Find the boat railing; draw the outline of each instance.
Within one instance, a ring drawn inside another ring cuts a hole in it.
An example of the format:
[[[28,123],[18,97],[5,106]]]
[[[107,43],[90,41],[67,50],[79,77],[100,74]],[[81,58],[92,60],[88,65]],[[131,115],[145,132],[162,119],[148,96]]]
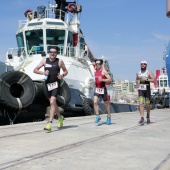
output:
[[[20,28],[24,27],[27,23],[33,19],[38,19],[36,18],[40,19],[45,18],[62,19],[60,20],[67,22],[65,23],[69,23],[70,19],[74,16],[73,15],[72,13],[68,13],[64,11],[57,9],[51,10],[53,9],[46,9],[45,12],[44,16],[43,14],[38,14],[37,12],[33,11],[32,14],[28,15],[27,14],[27,19],[25,20],[19,20],[19,28]],[[31,17],[29,16],[32,15]],[[35,14],[36,12],[36,16]]]
[[[46,9],[45,12],[45,18],[51,18],[60,19],[68,23],[69,19],[70,21],[71,15],[70,13],[65,13],[67,12],[57,9],[53,10],[49,9]]]
[[[24,47],[21,47],[17,48],[9,48],[7,52],[8,59],[13,59],[14,55],[16,57],[21,57],[23,60],[26,56],[25,49]]]
[[[46,57],[46,56],[49,52],[50,47],[55,46],[53,47],[57,47],[58,51],[58,55],[68,57],[76,57],[78,61],[79,60],[83,62],[86,62],[84,61],[89,60],[87,54],[84,50],[80,49],[77,49],[74,47],[67,46],[65,49],[64,46],[56,45],[46,45],[46,47],[42,46],[32,46],[30,50],[27,52],[29,56],[31,56],[37,54],[41,54],[42,57]],[[9,48],[7,52],[8,59],[13,59],[14,57],[14,56],[19,58],[21,59],[25,59],[26,57],[26,51],[24,47],[19,47],[21,48]],[[85,54],[87,55],[84,55]]]
[[[89,53],[90,55],[88,47],[83,43],[80,43],[80,47],[78,49],[78,55],[77,53],[78,58],[84,60],[82,59],[86,60],[90,60],[90,58]]]
[[[56,45],[56,46],[58,49],[58,54],[61,55],[68,57],[75,57],[75,51],[74,47],[67,46],[66,49],[66,51],[64,47],[65,46]]]
[[[43,55],[41,56],[46,56],[46,53],[50,53],[49,52],[50,47],[57,47],[58,51],[58,55],[69,57],[71,57],[75,56],[75,52],[74,47],[70,47],[68,46],[67,45],[66,50],[65,50],[64,46],[56,45],[47,45],[45,50],[44,46],[40,45],[42,46],[31,46],[33,47],[29,50],[28,55],[39,54]]]
[[[30,50],[28,51],[28,55],[39,54],[43,55],[41,56],[46,56],[43,46],[32,46]]]
[[[27,23],[29,21],[25,20],[19,20],[19,28],[20,28],[24,27]]]

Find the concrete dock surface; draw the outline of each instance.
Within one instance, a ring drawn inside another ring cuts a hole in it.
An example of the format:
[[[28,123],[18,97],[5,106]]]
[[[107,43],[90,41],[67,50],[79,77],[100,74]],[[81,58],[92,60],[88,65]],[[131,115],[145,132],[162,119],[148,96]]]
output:
[[[0,170],[4,169],[15,170],[85,170],[161,170],[170,170],[170,109],[156,109],[151,111],[151,124],[146,124],[142,126],[137,124],[140,118],[139,112],[130,112],[116,113],[112,114],[112,124],[108,125],[105,123],[106,119],[106,115],[101,115],[101,120],[99,124],[94,124],[95,116],[77,117],[65,118],[64,122],[64,126],[60,129],[57,128],[57,119],[53,123],[53,128],[51,132],[47,132],[43,130],[44,126],[46,125],[46,121],[10,125],[6,126],[0,126]]]

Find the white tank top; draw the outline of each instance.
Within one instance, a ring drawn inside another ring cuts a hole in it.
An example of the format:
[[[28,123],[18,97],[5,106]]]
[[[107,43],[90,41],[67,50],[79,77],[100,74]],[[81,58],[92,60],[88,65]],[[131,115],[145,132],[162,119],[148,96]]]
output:
[[[147,69],[143,74],[141,71],[138,73],[138,78],[144,77],[148,78],[148,73],[147,75],[148,71]]]

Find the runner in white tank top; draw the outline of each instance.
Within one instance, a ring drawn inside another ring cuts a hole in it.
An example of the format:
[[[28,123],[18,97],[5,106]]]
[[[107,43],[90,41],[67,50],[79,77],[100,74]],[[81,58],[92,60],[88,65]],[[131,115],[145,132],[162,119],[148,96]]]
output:
[[[144,123],[144,101],[146,105],[147,114],[146,119],[147,117],[147,123],[150,123],[150,99],[151,95],[150,88],[150,82],[155,82],[155,78],[152,72],[151,71],[146,69],[147,67],[147,62],[145,61],[141,61],[141,69],[140,71],[136,73],[136,84],[138,88],[139,105],[139,109],[141,118],[139,122],[139,124],[143,125]]]

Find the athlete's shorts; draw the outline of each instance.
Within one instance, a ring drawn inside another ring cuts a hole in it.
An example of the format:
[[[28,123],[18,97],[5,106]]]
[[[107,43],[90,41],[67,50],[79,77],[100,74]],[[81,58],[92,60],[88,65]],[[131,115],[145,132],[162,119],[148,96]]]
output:
[[[48,96],[46,97],[51,98],[53,95],[53,97],[57,97],[60,92],[60,82],[58,82],[58,88],[52,89],[54,90],[48,91],[47,85],[48,83],[46,80],[45,85],[46,89],[46,93],[45,96]]]
[[[57,97],[59,93],[59,89],[57,88],[54,89],[50,91],[49,92],[46,85],[47,97],[50,98],[53,96],[53,97]]]
[[[104,94],[94,93],[94,96],[97,96],[99,99],[100,97],[104,100],[102,101],[108,101],[107,92],[106,86],[104,89]]]
[[[139,101],[143,101],[144,103],[144,99],[146,104],[150,104],[150,102],[151,94],[150,89],[146,89],[148,90],[138,90]]]

